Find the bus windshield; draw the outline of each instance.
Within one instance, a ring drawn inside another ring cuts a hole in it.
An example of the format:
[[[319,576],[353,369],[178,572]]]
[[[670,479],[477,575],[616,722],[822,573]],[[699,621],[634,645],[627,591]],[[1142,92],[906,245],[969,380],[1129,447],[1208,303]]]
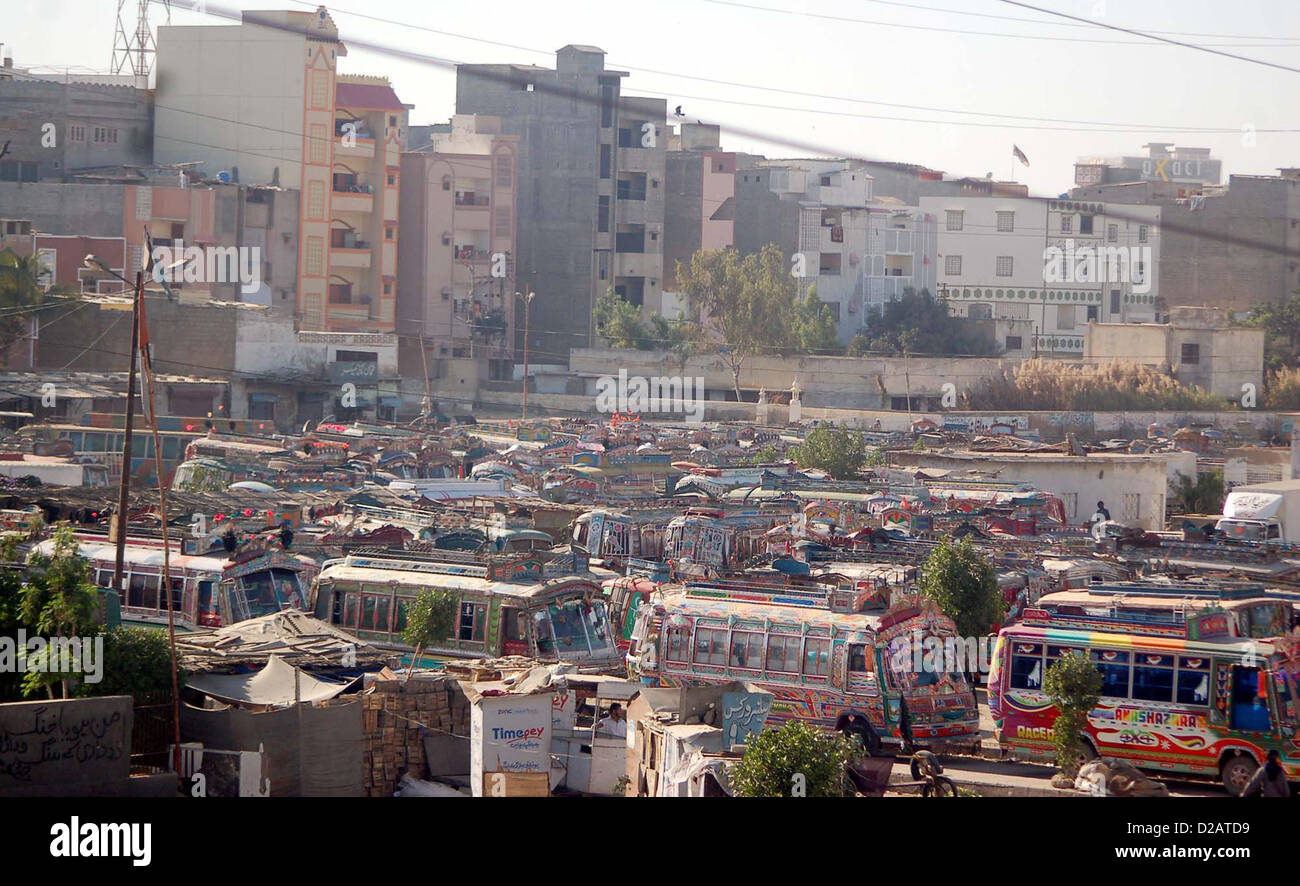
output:
[[[604,602],[597,600],[589,602],[580,599],[572,599],[564,601],[553,601],[544,609],[535,611],[533,615],[535,633],[539,651],[544,655],[561,657],[582,656],[607,650],[612,646]]]
[[[887,658],[887,671],[891,687],[905,691],[940,685],[959,688],[965,685],[962,650],[959,644],[937,636],[922,636],[917,631],[896,637],[889,642]]]

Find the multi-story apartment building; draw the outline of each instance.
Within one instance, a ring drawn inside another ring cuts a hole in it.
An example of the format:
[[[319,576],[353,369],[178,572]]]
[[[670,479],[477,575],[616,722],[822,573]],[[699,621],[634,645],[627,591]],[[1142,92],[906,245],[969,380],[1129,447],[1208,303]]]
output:
[[[523,308],[516,297],[515,262],[516,174],[519,137],[502,134],[500,118],[460,114],[446,127],[435,127],[429,139],[402,155],[401,226],[405,236],[399,266],[398,316],[404,335],[422,338],[429,360],[482,358],[488,361],[488,378],[506,378],[512,362],[514,317]],[[405,367],[422,374],[422,365]]]
[[[111,82],[88,82],[84,79],[41,75],[13,67],[12,58],[6,58],[0,69],[0,145],[7,147],[0,161],[0,182],[67,181],[82,173],[121,165],[148,166],[153,162],[153,92],[130,86],[131,78],[107,78]]]
[[[1035,331],[1029,347],[1020,339],[1023,323],[997,327],[1009,338],[998,342],[1008,352],[1070,356],[1083,354],[1083,333],[1087,323],[1154,323],[1165,310],[1159,295],[1160,213],[1159,207],[1109,207],[1097,201],[1038,200],[1005,196],[972,197],[936,196],[921,198],[921,209],[937,222],[937,295],[947,299],[954,314],[975,318],[1029,322]]]
[[[408,106],[401,104],[386,79],[339,76],[336,63],[347,51],[329,14],[322,6],[315,11],[245,11],[238,26],[165,26],[158,29],[154,153],[161,163],[195,162],[200,173],[214,177],[224,172],[231,181],[292,188],[301,191],[295,270],[297,311],[301,330],[391,332],[395,320],[400,155],[406,134]]]
[[[633,303],[657,310],[662,302],[666,101],[659,99],[625,99],[620,95],[625,72],[605,69],[603,49],[569,44],[557,51],[555,69],[524,65],[492,64],[458,66],[456,113],[499,116],[504,134],[519,136],[518,201],[517,288],[537,293],[531,308],[530,338],[536,362],[562,362],[571,347],[591,345],[594,339],[592,313],[596,300],[611,287]]]
[[[1300,169],[1286,168],[1276,176],[1231,175],[1227,187],[1200,186],[1196,182],[1149,180],[1075,187],[1072,198],[1122,204],[1124,212],[1155,208],[1163,221],[1158,273],[1166,291],[1175,295],[1178,305],[1220,307],[1242,315],[1261,305],[1286,299],[1300,289]]]
[[[916,207],[907,207],[896,200],[875,200],[872,179],[863,164],[845,160],[760,160],[758,167],[771,175],[767,186],[778,195],[795,196],[799,206],[798,242],[791,271],[800,278],[802,291],[815,285],[818,298],[828,306],[837,326],[837,339],[845,344],[862,329],[872,306],[900,297],[906,289],[934,291],[934,227]]]

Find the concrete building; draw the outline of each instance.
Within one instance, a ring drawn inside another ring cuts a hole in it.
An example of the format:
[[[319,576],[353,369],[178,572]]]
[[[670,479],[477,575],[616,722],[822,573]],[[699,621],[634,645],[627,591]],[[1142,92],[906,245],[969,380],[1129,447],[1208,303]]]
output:
[[[427,351],[423,360],[416,349],[404,363],[403,374],[422,377],[429,360],[480,358],[487,363],[483,376],[490,379],[510,378],[516,313],[523,311],[516,294],[515,265],[518,137],[501,133],[501,118],[458,114],[444,131],[428,132],[428,142],[402,155],[401,225],[405,240],[401,251],[397,310],[403,336],[403,356],[422,342]]]
[[[1089,324],[1084,333],[1084,360],[1091,363],[1136,362],[1169,369],[1181,383],[1205,388],[1215,394],[1238,401],[1249,392],[1254,392],[1257,400],[1263,387],[1264,330],[1234,326],[1227,311],[1213,308],[1176,307],[1171,310],[1168,324]]]
[[[79,283],[86,292],[117,292],[122,284],[111,276],[86,269],[80,264],[87,252],[100,253],[87,245],[87,238],[121,240],[126,252],[119,260],[117,249],[99,257],[128,279],[144,265],[147,230],[156,247],[169,247],[178,258],[191,247],[209,248],[242,247],[250,250],[243,265],[209,274],[206,259],[200,274],[196,264],[175,270],[175,288],[181,298],[216,299],[264,304],[293,314],[297,254],[298,191],[214,182],[191,185],[173,169],[153,169],[119,178],[140,183],[0,183],[0,203],[28,221],[40,236],[38,247],[57,284]],[[246,286],[241,275],[250,270],[254,281]]]
[[[0,182],[68,181],[83,173],[116,166],[149,166],[153,161],[153,92],[129,86],[56,79],[13,68],[12,59],[7,57],[0,71],[0,144],[8,147],[0,163]]]
[[[900,467],[938,469],[964,473],[974,472],[1004,480],[1026,482],[1055,495],[1063,501],[1066,520],[1071,523],[1085,523],[1094,510],[1097,500],[1105,501],[1113,519],[1152,531],[1164,529],[1168,475],[1167,456],[1160,454],[1128,454],[1094,453],[1084,456],[1046,453],[1011,453],[944,450],[936,452],[893,451],[889,453],[890,465]]]
[[[501,118],[503,133],[519,136],[517,289],[538,293],[531,310],[530,344],[537,352],[562,361],[570,347],[591,345],[594,335],[592,313],[596,300],[611,287],[634,304],[658,311],[662,303],[666,102],[659,99],[626,99],[621,95],[624,72],[605,69],[603,49],[569,44],[556,52],[556,68],[506,64],[458,65],[456,114],[486,114]]]
[[[1138,206],[1159,208],[1162,225],[1157,274],[1166,291],[1175,295],[1179,304],[1225,308],[1241,315],[1267,302],[1285,300],[1300,288],[1300,169],[1287,168],[1277,176],[1232,175],[1226,188],[1202,187],[1193,182],[1151,180],[1078,186],[1070,194],[1080,200],[1103,200],[1113,204],[1129,204],[1115,209],[1135,213]]]
[[[921,209],[937,221],[937,295],[946,298],[954,315],[1031,322],[1033,327],[1032,355],[1075,356],[1083,354],[1083,333],[1087,323],[1155,322],[1160,306],[1159,258],[1161,245],[1160,211],[1159,207],[1124,207],[1120,215],[1108,215],[1106,204],[1083,201],[1045,201],[1003,196],[922,196]],[[1020,331],[998,342],[1007,351],[1024,350]]]
[[[303,329],[392,331],[396,291],[399,167],[408,111],[383,78],[339,76],[336,63],[347,51],[324,6],[314,11],[245,11],[238,26],[160,26],[157,39],[158,114],[154,134],[154,157],[166,163],[192,162],[206,176],[295,189],[302,193],[295,264],[297,312]]]
[[[1173,183],[1189,191],[1201,192],[1221,183],[1222,161],[1213,157],[1209,148],[1176,147],[1173,143],[1153,143],[1142,146],[1148,154],[1108,159],[1081,159],[1075,166],[1075,187],[1084,188],[1102,185],[1143,181]]]

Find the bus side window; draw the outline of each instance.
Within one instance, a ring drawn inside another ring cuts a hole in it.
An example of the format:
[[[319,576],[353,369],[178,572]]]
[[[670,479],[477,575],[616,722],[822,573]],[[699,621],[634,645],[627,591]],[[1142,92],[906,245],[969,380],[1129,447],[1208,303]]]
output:
[[[848,671],[852,673],[867,674],[873,673],[870,656],[865,644],[850,644],[848,648]]]
[[[1012,643],[1011,667],[1009,674],[1009,689],[1042,690],[1044,669],[1042,655],[1042,646],[1038,644]]]
[[[1256,732],[1268,732],[1272,729],[1266,689],[1262,672],[1257,668],[1234,666],[1233,671],[1231,717],[1230,725],[1233,729]]]

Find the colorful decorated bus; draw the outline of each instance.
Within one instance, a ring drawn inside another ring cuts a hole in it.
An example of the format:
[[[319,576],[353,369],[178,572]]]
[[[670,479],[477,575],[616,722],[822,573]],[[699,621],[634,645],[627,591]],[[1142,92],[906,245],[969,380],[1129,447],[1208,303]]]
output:
[[[315,567],[304,559],[282,550],[250,546],[228,559],[223,552],[196,556],[181,553],[181,539],[172,539],[169,560],[170,571],[167,580],[176,628],[186,632],[202,627],[217,627],[291,608],[303,609],[307,585],[315,573]],[[160,539],[128,538],[124,550],[124,595],[120,602],[121,622],[126,625],[155,627],[168,625],[168,605],[163,578],[163,547]],[[78,535],[79,553],[91,562],[91,580],[100,588],[113,588],[117,546],[102,536]],[[54,542],[51,538],[36,545],[32,553],[52,554]]]
[[[536,552],[493,555],[440,551],[428,554],[407,551],[357,553],[325,564],[311,592],[311,606],[316,616],[382,648],[414,652],[403,639],[409,608],[425,590],[447,590],[455,596],[456,618],[451,634],[431,645],[422,666],[453,658],[477,658],[516,655],[569,663],[587,672],[621,671],[622,662],[599,585],[601,577],[588,572],[585,557],[569,555],[548,557]]]
[[[841,731],[863,717],[884,742],[903,745],[959,746],[965,749],[978,740],[978,715],[974,693],[959,668],[931,667],[925,656],[928,639],[956,638],[954,625],[934,604],[919,597],[901,597],[891,608],[867,612],[872,597],[866,591],[793,587],[780,593],[767,589],[749,599],[719,593],[718,587],[666,587],[639,610],[628,657],[629,669],[648,685],[671,686],[748,682],[775,696],[769,722],[796,719]]]
[[[1076,652],[1091,660],[1103,676],[1102,698],[1089,715],[1084,737],[1087,757],[1115,757],[1145,770],[1218,776],[1229,791],[1239,794],[1272,748],[1278,750],[1290,781],[1300,781],[1300,703],[1296,682],[1300,675],[1300,634],[1266,640],[1211,635],[1204,629],[1200,640],[1058,627],[1048,623],[1025,623],[1002,629],[996,644],[988,680],[988,706],[995,723],[995,735],[1004,748],[1046,754],[1052,753],[1052,728],[1058,711],[1044,691],[1046,670],[1062,656]]]

